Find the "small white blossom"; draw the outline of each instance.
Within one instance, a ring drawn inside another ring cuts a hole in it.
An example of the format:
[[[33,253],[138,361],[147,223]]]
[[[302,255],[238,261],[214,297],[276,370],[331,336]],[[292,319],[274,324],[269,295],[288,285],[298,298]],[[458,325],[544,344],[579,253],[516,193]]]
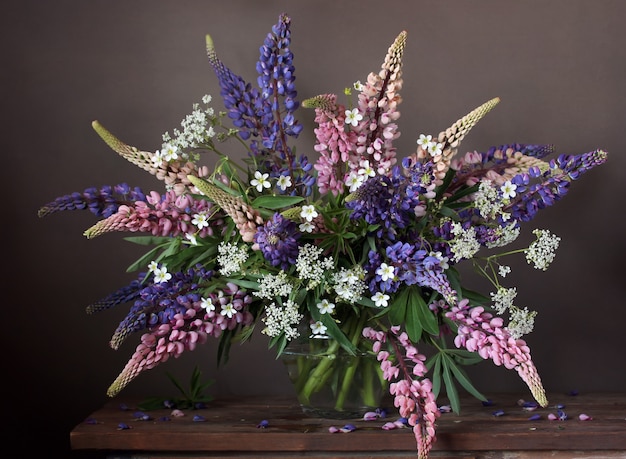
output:
[[[395,267],[388,265],[385,263],[381,263],[380,267],[376,270],[376,274],[380,276],[382,281],[385,282],[388,280],[393,280],[393,279],[395,275]]]
[[[318,216],[318,214],[316,210],[315,209],[314,205],[304,205],[306,206],[302,206],[300,216],[306,220],[306,221],[311,222],[314,218]]]
[[[348,125],[357,126],[359,122],[363,119],[363,115],[359,112],[358,108],[355,108],[351,110],[345,110],[345,123]]]
[[[157,268],[158,270],[158,264],[156,261],[152,261],[148,264],[147,268],[149,272],[154,272]]]
[[[278,178],[277,182],[277,186],[283,191],[287,190],[288,188],[292,186],[292,181],[291,176],[287,175],[282,175]]]
[[[505,199],[509,199],[515,197],[516,193],[517,185],[513,184],[510,180],[507,180],[500,188],[500,189],[502,193],[502,197]]]
[[[256,187],[257,192],[262,192],[264,188],[270,188],[271,184],[269,180],[269,173],[261,173],[260,171],[256,171],[253,178],[250,182],[250,186]]]
[[[232,302],[226,304],[221,306],[221,309],[220,314],[228,318],[231,318],[236,315],[237,312]]]
[[[198,244],[197,239],[195,234],[191,233],[185,233],[185,237],[189,243],[190,245],[197,246]]]
[[[324,299],[316,305],[319,310],[321,314],[331,314],[334,312],[335,308],[335,304],[330,302],[326,299]]]
[[[417,143],[424,151],[428,151],[435,142],[432,139],[432,135],[428,135],[420,134]]]
[[[202,229],[209,226],[209,218],[207,213],[203,211],[193,215],[191,222],[193,224],[199,229]]]
[[[432,157],[442,154],[443,148],[443,144],[442,144],[438,142],[433,142],[429,145],[428,152]]]
[[[178,148],[174,145],[170,143],[165,143],[162,148],[160,153],[163,159],[168,162],[174,161],[178,159],[179,158],[178,153]]]
[[[310,222],[305,221],[299,225],[299,228],[300,232],[305,233],[312,233],[315,228],[315,226]]]
[[[377,307],[386,307],[390,304],[389,303],[390,296],[382,292],[378,292],[373,296],[371,298],[373,302],[374,302]]]
[[[320,321],[316,321],[310,325],[311,330],[314,335],[325,335],[327,330],[327,327]]]
[[[161,266],[163,267],[158,268],[153,271],[154,275],[154,282],[157,283],[163,283],[169,281],[172,277],[171,273],[168,272],[166,266]]]
[[[361,80],[357,80],[353,85],[354,89],[357,91],[362,91],[364,87],[364,85],[359,81]]]
[[[151,157],[151,161],[154,167],[160,167],[161,165],[164,160],[164,155],[162,155],[161,151],[157,150]]]
[[[360,168],[357,172],[358,176],[364,177],[364,181],[367,177],[373,177],[376,175],[376,171],[370,166],[370,164],[369,160],[364,160],[360,161]]]
[[[207,313],[214,311],[215,311],[216,307],[215,306],[211,301],[210,299],[202,297],[201,300],[200,307],[205,310],[206,310]]]
[[[438,251],[430,251],[429,256],[433,257],[438,259],[441,267],[444,271],[448,269],[449,269],[449,258],[444,256],[443,256],[442,252]]]
[[[348,176],[345,182],[347,187],[348,187],[350,192],[354,192],[355,191],[363,184],[365,180],[365,176],[360,175],[354,172],[351,172]]]

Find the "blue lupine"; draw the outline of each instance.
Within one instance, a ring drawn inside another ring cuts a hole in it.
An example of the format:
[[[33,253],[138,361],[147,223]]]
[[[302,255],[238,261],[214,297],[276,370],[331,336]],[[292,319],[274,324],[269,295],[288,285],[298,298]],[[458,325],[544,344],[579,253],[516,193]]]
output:
[[[280,213],[275,213],[271,219],[257,229],[254,240],[258,245],[266,260],[268,260],[272,266],[278,266],[282,269],[286,270],[296,263],[299,247],[297,242],[301,235],[297,227],[296,223],[284,217]]]
[[[145,195],[139,187],[131,188],[125,182],[114,186],[106,185],[99,189],[94,187],[87,188],[82,193],[76,192],[56,198],[55,200],[41,207],[38,212],[39,217],[43,217],[56,212],[68,210],[88,210],[98,217],[102,217],[106,218],[116,213],[120,205],[125,204],[133,203],[137,201],[146,201]]]

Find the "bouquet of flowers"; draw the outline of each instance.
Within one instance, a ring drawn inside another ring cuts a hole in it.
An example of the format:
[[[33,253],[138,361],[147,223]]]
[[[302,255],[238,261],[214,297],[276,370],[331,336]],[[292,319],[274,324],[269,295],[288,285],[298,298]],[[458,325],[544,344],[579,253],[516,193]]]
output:
[[[500,102],[497,97],[486,102],[436,135],[420,134],[414,150],[399,158],[393,142],[401,135],[398,126],[403,55],[408,34],[402,31],[390,46],[379,70],[356,82],[341,96],[325,93],[299,102],[296,90],[289,17],[282,13],[260,48],[257,85],[244,81],[218,57],[211,36],[207,36],[207,55],[218,79],[225,111],[215,111],[206,95],[173,133],[165,133],[160,151],[143,151],[119,140],[96,120],[92,127],[115,152],[164,182],[164,191],[147,193],[124,184],[89,189],[58,198],[39,209],[40,217],[62,210],[88,209],[101,219],[83,233],[90,239],[111,232],[139,233],[125,239],[149,248],[128,270],[140,272],[135,280],[87,307],[90,314],[129,302],[131,308],[109,341],[114,350],[132,334],[141,333],[140,344],[107,393],[115,397],[135,376],[212,338],[219,339],[218,361],[225,361],[232,342],[247,340],[258,325],[279,356],[298,337],[326,339],[325,353],[368,353],[377,357],[377,376],[386,382],[397,408],[414,430],[419,457],[427,457],[435,437],[438,395],[443,388],[454,410],[459,411],[458,384],[477,397],[482,398],[461,367],[486,358],[517,372],[542,407],[548,403],[524,336],[533,329],[535,313],[514,304],[517,289],[505,286],[504,279],[510,270],[503,257],[519,253],[538,270],[545,270],[553,259],[560,239],[546,230],[534,230],[535,240],[526,248],[510,248],[520,233],[520,225],[564,197],[573,181],[608,158],[604,150],[545,159],[555,149],[550,145],[518,144],[499,145],[459,155],[458,146],[473,126]],[[303,129],[296,116],[301,109],[314,110],[316,143],[308,153],[317,155],[315,161],[295,152],[294,141]],[[486,296],[466,288],[456,266],[467,261],[493,284]],[[235,161],[220,151],[220,145],[230,139],[247,152],[243,161]],[[304,376],[310,392],[323,373],[319,366]],[[201,162],[205,155],[214,155],[213,171]],[[435,351],[428,359],[418,350],[422,344]]]

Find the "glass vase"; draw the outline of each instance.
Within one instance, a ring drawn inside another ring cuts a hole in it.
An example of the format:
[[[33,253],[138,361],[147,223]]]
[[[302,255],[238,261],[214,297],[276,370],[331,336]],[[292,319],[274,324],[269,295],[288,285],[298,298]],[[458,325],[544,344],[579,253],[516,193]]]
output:
[[[290,380],[294,386],[298,400],[304,413],[309,416],[333,419],[346,419],[363,417],[365,413],[381,407],[381,400],[387,394],[388,384],[382,375],[379,364],[374,353],[360,352],[353,356],[347,352],[332,338],[299,338],[289,343],[281,355],[282,360],[286,367]]]

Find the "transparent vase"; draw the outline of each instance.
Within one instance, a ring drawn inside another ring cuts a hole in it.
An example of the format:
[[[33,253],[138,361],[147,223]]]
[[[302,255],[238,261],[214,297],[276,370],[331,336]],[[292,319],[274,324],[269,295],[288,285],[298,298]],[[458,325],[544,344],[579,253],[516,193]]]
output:
[[[303,411],[307,416],[335,419],[346,419],[362,417],[367,412],[381,407],[381,401],[387,392],[388,384],[384,379],[375,355],[370,352],[362,352],[352,355],[343,349],[335,340],[328,338],[312,338],[300,338],[289,343],[281,355]]]

